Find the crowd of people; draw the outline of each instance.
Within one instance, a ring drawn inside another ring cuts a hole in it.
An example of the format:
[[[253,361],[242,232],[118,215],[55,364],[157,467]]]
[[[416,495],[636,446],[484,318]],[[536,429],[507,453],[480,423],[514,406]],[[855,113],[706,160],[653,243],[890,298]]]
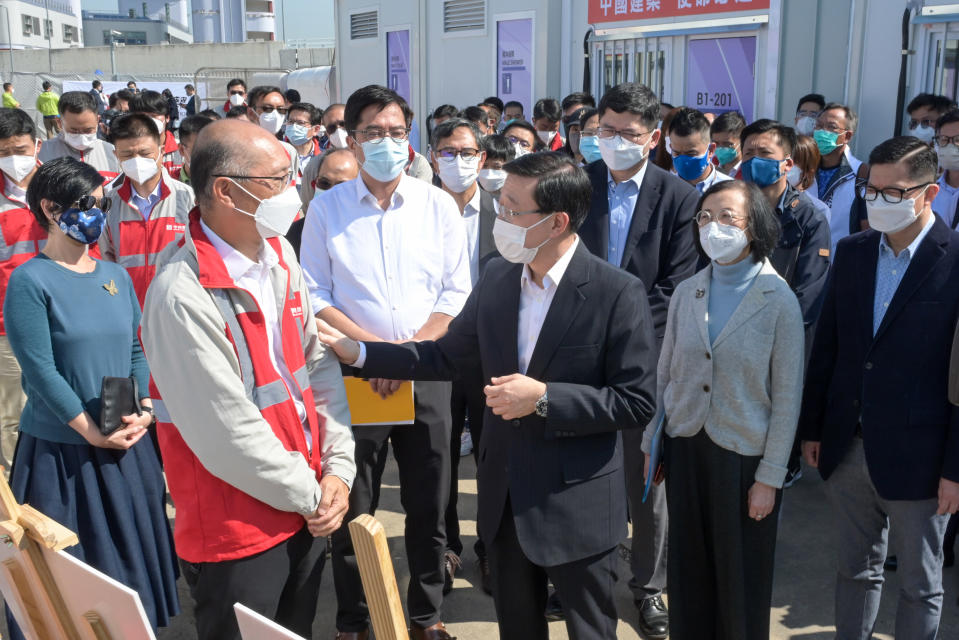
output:
[[[48,82],[37,100],[45,136],[5,86],[0,119],[0,455],[15,495],[78,533],[80,544],[66,550],[137,591],[155,629],[180,612],[175,582],[182,574],[193,598],[200,639],[239,638],[232,605],[238,601],[308,638],[318,606],[336,607],[335,639],[367,640],[371,618],[346,522],[377,509],[387,457],[398,463],[409,579],[406,603],[413,640],[448,640],[441,609],[464,562],[457,501],[460,457],[473,453],[478,485],[476,560],[482,589],[492,596],[502,639],[548,638],[547,621],[564,619],[571,639],[615,638],[618,617],[629,615],[646,638],[753,640],[768,638],[778,520],[786,489],[814,467],[824,479],[836,535],[836,637],[865,640],[873,635],[886,564],[900,571],[896,637],[935,640],[944,599],[941,568],[953,564],[959,491],[959,236],[959,113],[949,98],[922,93],[908,105],[908,135],[888,138],[860,162],[850,150],[860,122],[854,109],[813,93],[800,99],[792,123],[666,105],[642,84],[621,83],[596,100],[586,93],[538,100],[528,121],[522,104],[491,97],[465,109],[443,104],[428,115],[429,149],[421,155],[409,143],[414,114],[401,95],[373,84],[324,109],[288,90],[233,79],[222,107],[202,109],[191,85],[183,119],[171,96],[131,85],[106,97],[102,85],[57,95]],[[413,424],[352,425],[344,375],[364,379],[384,399],[412,380]],[[629,585],[636,611],[615,610],[616,550],[625,540],[632,521]],[[105,425],[109,379],[130,379],[138,411]],[[336,603],[317,603],[329,539]],[[164,508],[167,491],[177,511],[171,533]],[[11,637],[23,637],[8,613]]]

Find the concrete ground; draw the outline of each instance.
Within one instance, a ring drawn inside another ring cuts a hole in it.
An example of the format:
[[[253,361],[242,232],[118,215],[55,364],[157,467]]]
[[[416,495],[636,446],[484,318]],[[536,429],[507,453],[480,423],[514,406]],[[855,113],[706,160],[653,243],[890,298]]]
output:
[[[806,475],[785,494],[784,511],[780,525],[771,621],[771,639],[828,640],[833,638],[833,560],[830,513],[818,474],[807,471]],[[462,640],[489,640],[497,637],[493,602],[478,586],[479,577],[472,550],[475,533],[476,494],[475,471],[472,456],[463,460],[460,470],[460,511],[466,551],[462,571],[444,605],[444,619],[451,634]],[[382,509],[376,514],[386,528],[401,594],[405,594],[408,572],[402,537],[403,525],[396,465],[391,459],[386,471],[381,497]],[[959,639],[959,570],[951,567],[944,575],[946,593],[939,636],[941,640]],[[335,599],[332,584],[332,571],[327,563],[313,636],[316,640],[332,640],[334,633]],[[617,603],[621,617],[617,638],[632,640],[640,638],[636,624],[636,612],[627,586],[628,566],[621,560],[620,580],[617,586]],[[891,640],[894,629],[897,586],[896,573],[888,573],[877,625],[876,640]],[[158,640],[195,640],[190,596],[181,578],[180,589],[183,613],[174,620],[171,627],[161,630]],[[563,640],[568,637],[563,623],[551,623],[551,638]]]

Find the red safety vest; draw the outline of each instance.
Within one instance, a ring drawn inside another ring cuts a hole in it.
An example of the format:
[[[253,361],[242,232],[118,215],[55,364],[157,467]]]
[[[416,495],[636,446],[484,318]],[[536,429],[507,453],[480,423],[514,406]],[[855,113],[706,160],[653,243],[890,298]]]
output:
[[[163,148],[163,159],[162,164],[169,172],[181,166],[177,161],[177,155],[179,150],[179,146],[173,133],[165,129],[165,136]]]
[[[283,355],[302,396],[312,440],[311,450],[307,447],[306,436],[290,391],[272,362],[264,317],[253,295],[236,285],[220,256],[200,227],[198,209],[193,209],[189,221],[190,236],[178,242],[196,252],[195,272],[200,283],[210,294],[224,320],[223,332],[233,345],[249,400],[255,404],[277,438],[287,450],[301,454],[315,471],[318,482],[322,475],[321,463],[322,449],[321,429],[325,422],[317,413],[305,361],[301,337],[306,320],[300,293],[290,287],[289,269],[284,260],[279,239],[267,240],[280,258],[279,267],[286,273],[287,293],[280,315]],[[166,412],[159,391],[151,376],[150,389],[157,417],[157,431],[170,492],[177,511],[174,536],[177,554],[188,562],[218,562],[247,557],[273,547],[300,531],[306,525],[302,515],[278,510],[237,489],[209,473],[184,440]]]
[[[37,223],[36,219],[26,203],[7,197],[5,189],[6,176],[0,172],[0,335],[5,335],[2,312],[2,305],[10,277],[14,269],[38,254],[46,242],[47,232]]]

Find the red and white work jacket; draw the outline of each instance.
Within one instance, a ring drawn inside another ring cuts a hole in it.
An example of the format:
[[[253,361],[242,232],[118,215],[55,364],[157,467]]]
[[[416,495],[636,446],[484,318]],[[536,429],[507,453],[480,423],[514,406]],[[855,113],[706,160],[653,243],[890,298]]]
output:
[[[6,174],[0,173],[0,335],[5,335],[2,312],[2,306],[10,276],[15,268],[38,254],[46,242],[47,233],[38,223],[26,203],[16,199],[7,193]]]

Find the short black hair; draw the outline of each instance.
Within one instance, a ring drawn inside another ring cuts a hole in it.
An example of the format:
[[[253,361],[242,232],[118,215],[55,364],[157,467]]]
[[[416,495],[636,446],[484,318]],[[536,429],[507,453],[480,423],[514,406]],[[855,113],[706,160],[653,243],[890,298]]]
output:
[[[730,111],[721,114],[715,118],[710,127],[710,135],[727,133],[734,136],[738,136],[746,126],[746,121],[740,112]]]
[[[620,84],[612,88],[601,98],[598,108],[600,116],[604,115],[607,110],[611,110],[617,113],[627,112],[640,117],[640,121],[644,126],[651,128],[655,127],[659,121],[660,111],[660,101],[649,88],[642,84],[629,82]]]
[[[160,93],[149,89],[145,89],[136,94],[134,94],[129,102],[130,111],[134,113],[144,113],[164,116],[169,113],[169,107],[167,99]]]
[[[797,103],[796,111],[798,112],[803,104],[808,102],[812,102],[818,105],[821,112],[826,105],[826,101],[824,95],[817,93],[811,93],[801,97]]]
[[[670,121],[667,133],[673,135],[684,137],[698,133],[704,142],[708,145],[710,144],[710,124],[703,113],[698,110],[687,107],[682,107],[676,111]]]
[[[288,108],[288,115],[294,111],[302,111],[307,113],[310,124],[313,126],[321,124],[323,112],[312,104],[310,103],[297,101]]]
[[[255,109],[260,100],[272,93],[276,93],[283,97],[284,100],[286,100],[283,90],[277,86],[267,85],[258,85],[248,90],[246,102],[249,107]]]
[[[591,107],[595,108],[596,104],[594,97],[588,93],[582,92],[575,92],[566,96],[562,101],[561,105],[563,112],[575,105],[579,104],[585,107]]]
[[[13,84],[9,82],[4,82],[3,85],[3,90],[5,91],[13,87]]]
[[[538,179],[533,196],[539,211],[545,214],[565,211],[570,217],[569,231],[573,232],[577,231],[585,219],[589,210],[592,188],[589,178],[583,169],[566,153],[557,151],[523,155],[505,164],[503,168],[508,174]]]
[[[955,101],[945,96],[928,93],[920,93],[910,101],[906,109],[907,113],[911,113],[916,110],[922,107],[927,107],[941,114],[956,108],[957,105]]]
[[[26,197],[27,203],[37,222],[44,229],[49,231],[50,223],[42,208],[41,202],[44,198],[57,204],[57,212],[63,211],[83,196],[89,194],[103,184],[103,176],[91,165],[68,156],[64,156],[44,163],[38,168],[28,187]]]
[[[430,140],[431,146],[434,151],[438,149],[440,141],[453,135],[454,131],[459,128],[465,128],[469,129],[474,138],[478,149],[483,151],[482,139],[483,137],[475,123],[469,120],[457,117],[453,117],[435,126],[432,131]]]
[[[232,88],[236,86],[239,86],[243,88],[244,92],[246,92],[247,88],[245,81],[239,78],[232,78],[227,84],[227,93],[229,93]]]
[[[129,87],[131,85],[136,86],[136,82],[135,80],[131,80],[127,82],[127,87]]]
[[[513,128],[522,128],[531,133],[535,140],[535,146],[534,151],[539,151],[545,148],[545,147],[534,126],[527,121],[516,119],[512,121],[504,128],[503,133],[505,135],[507,131]]]
[[[848,106],[835,102],[826,104],[823,108],[822,112],[833,110],[842,110],[849,130],[855,132],[858,125],[858,115],[855,110]]]
[[[25,135],[29,135],[33,140],[37,140],[37,132],[36,125],[26,112],[18,108],[0,109],[0,140],[2,140]]]
[[[533,115],[533,120],[544,118],[552,122],[558,122],[562,119],[563,113],[559,102],[554,98],[544,98],[537,101],[534,106]]]
[[[503,113],[505,113],[505,110],[511,107],[519,107],[521,112],[524,113],[524,106],[521,102],[513,100],[506,102],[504,106]]]
[[[232,106],[226,113],[224,118],[229,119],[247,118],[248,112],[247,114],[248,107],[241,105],[236,106]]]
[[[185,90],[191,90],[195,91],[195,87],[191,84],[186,84],[184,87]]]
[[[896,164],[904,161],[908,171],[909,178],[917,183],[930,182],[935,182],[938,168],[938,159],[935,150],[914,136],[900,136],[891,138],[877,145],[870,153],[868,163],[871,168],[879,164]]]
[[[49,81],[43,81],[41,86],[44,91],[48,90],[52,87],[52,83]]]
[[[200,111],[197,115],[206,117],[213,121],[221,120],[223,116],[215,109],[207,109]]]
[[[938,134],[942,127],[953,122],[959,122],[959,109],[953,109],[940,116],[936,123],[935,129]]]
[[[454,105],[448,104],[444,104],[434,109],[431,115],[433,119],[458,117],[459,111]]]
[[[777,247],[781,233],[781,225],[776,211],[769,203],[762,191],[753,183],[740,180],[728,180],[715,183],[703,193],[696,206],[697,213],[702,210],[705,200],[712,195],[731,189],[741,190],[745,198],[747,220],[746,229],[752,237],[750,244],[750,256],[754,262],[761,262],[771,255]],[[704,251],[699,238],[699,227],[694,218],[691,227],[695,246],[698,252],[706,261],[710,257]]]
[[[109,99],[109,107],[114,108],[119,100],[127,102],[129,107],[129,101],[133,98],[134,94],[127,89],[120,89],[110,94]]]
[[[91,84],[92,88],[96,89],[101,87],[102,83],[98,80],[93,80]]]
[[[97,115],[98,111],[97,106],[92,96],[85,91],[70,91],[62,94],[59,100],[58,110],[61,115],[65,113],[79,114],[86,111],[90,111]]]
[[[507,139],[503,134],[493,134],[485,137],[482,143],[483,149],[486,153],[486,161],[497,160],[504,162],[509,162],[515,159],[515,148]]]
[[[464,109],[460,115],[460,117],[478,125],[478,127],[481,123],[484,128],[488,126],[489,116],[486,111],[477,106],[469,106]]]
[[[347,130],[351,135],[359,125],[362,112],[368,107],[372,106],[376,107],[378,113],[391,104],[395,104],[401,109],[407,128],[411,124],[413,113],[405,99],[393,90],[381,85],[372,84],[361,88],[351,94],[345,106],[344,115]]]
[[[768,119],[760,119],[745,127],[740,134],[740,145],[745,148],[745,142],[749,136],[771,133],[783,149],[786,155],[791,155],[796,145],[796,134],[794,129],[774,120]]]
[[[489,105],[495,107],[501,114],[504,110],[504,104],[502,100],[496,96],[492,96],[485,98],[481,104]]]
[[[301,102],[301,95],[299,91],[295,89],[287,89],[283,94],[288,103],[297,103]]]
[[[151,137],[159,146],[161,143],[161,137],[156,124],[146,113],[140,112],[131,112],[117,117],[111,122],[110,129],[111,140],[114,141],[147,137]]]
[[[195,135],[202,129],[213,122],[210,118],[200,114],[196,114],[188,117],[181,121],[178,130],[180,141],[182,142],[183,138]]]

